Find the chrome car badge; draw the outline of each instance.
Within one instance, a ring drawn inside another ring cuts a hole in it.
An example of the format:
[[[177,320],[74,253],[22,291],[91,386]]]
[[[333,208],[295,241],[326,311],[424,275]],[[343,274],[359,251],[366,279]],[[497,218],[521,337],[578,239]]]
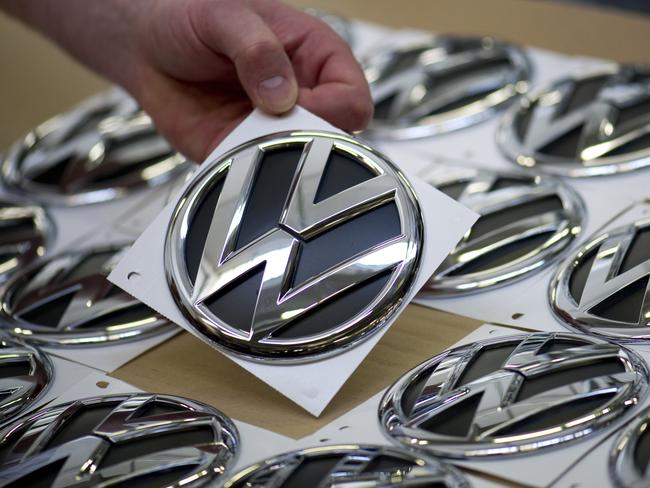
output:
[[[527,91],[531,69],[526,56],[520,48],[489,38],[474,38],[443,36],[428,41],[394,49],[383,49],[364,61],[363,65],[375,105],[375,115],[366,133],[367,137],[397,140],[430,136],[463,128],[477,123],[490,117],[520,94]]]
[[[235,425],[219,411],[207,405],[185,398],[144,393],[134,393],[84,399],[36,411],[21,418],[5,427],[0,433],[0,487],[15,486],[28,486],[37,478],[44,486],[61,487],[151,486],[196,487],[218,480],[233,462],[238,453],[239,439]]]
[[[615,486],[622,488],[642,488],[650,486],[650,471],[647,467],[650,463],[650,409],[646,408],[631,422],[627,425],[619,435],[610,454],[610,473],[614,482]]]
[[[548,87],[521,99],[505,116],[498,132],[498,142],[503,152],[520,166],[558,175],[576,177],[607,175],[635,170],[650,165],[650,67],[628,65],[604,69],[585,75],[560,79]]]
[[[144,338],[172,330],[173,326],[165,319],[137,300],[108,281],[107,277],[126,248],[107,247],[66,253],[43,260],[12,275],[3,289],[0,312],[0,326],[12,334],[26,338],[31,342],[53,347],[94,346]]]
[[[330,12],[315,8],[306,8],[305,12],[319,19],[325,23],[349,45],[353,48],[354,40],[354,36],[352,26],[349,20],[345,18]]]
[[[552,309],[558,319],[565,325],[591,335],[600,336],[624,343],[650,342],[650,219],[644,219],[600,234],[583,246],[560,267],[550,285],[549,295]]]
[[[648,374],[644,361],[632,351],[606,341],[586,336],[562,333],[534,333],[480,341],[449,350],[426,361],[412,370],[391,386],[381,401],[379,412],[381,426],[389,439],[410,447],[418,447],[440,456],[455,458],[476,458],[530,453],[586,437],[621,417],[642,399],[647,390]]]
[[[423,454],[391,447],[362,445],[341,445],[310,448],[291,452],[261,462],[245,469],[224,483],[224,488],[273,488],[306,487],[331,488],[341,487],[386,488],[394,486],[452,488],[469,488],[469,484],[460,472],[451,466]]]
[[[512,173],[501,173],[463,168],[450,168],[440,175],[424,176],[425,180],[481,216],[436,271],[422,291],[429,294],[444,295],[460,294],[479,291],[526,277],[548,265],[567,248],[581,231],[584,217],[584,208],[581,198],[574,190],[553,177],[529,176]]]
[[[0,334],[0,425],[5,423],[34,404],[39,397],[46,392],[50,385],[54,374],[52,365],[48,357],[38,349],[19,340]]]
[[[218,159],[199,175],[180,198],[169,226],[165,249],[167,280],[178,305],[196,331],[215,345],[255,360],[311,360],[316,355],[333,354],[360,341],[381,328],[395,314],[412,286],[420,263],[422,240],[422,218],[416,197],[403,175],[386,158],[351,138],[333,133],[296,131],[277,134],[245,143]]]
[[[27,265],[39,257],[44,256],[54,237],[54,224],[44,209],[35,204],[21,204],[0,200],[0,283],[6,280],[11,273]]]
[[[36,128],[21,140],[15,143],[6,155],[0,171],[5,186],[10,190],[40,202],[58,205],[79,205],[115,199],[137,189],[153,186],[168,181],[186,167],[186,160],[172,149],[166,141],[158,134],[150,118],[136,106],[135,101],[119,90],[115,89],[95,96],[71,111],[49,120]]]

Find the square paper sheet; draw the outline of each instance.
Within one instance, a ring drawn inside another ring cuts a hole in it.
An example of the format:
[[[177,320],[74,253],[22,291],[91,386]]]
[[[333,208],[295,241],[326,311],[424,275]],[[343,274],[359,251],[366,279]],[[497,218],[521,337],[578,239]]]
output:
[[[361,345],[333,357],[305,364],[291,365],[266,365],[239,358],[232,354],[219,351],[244,368],[317,417],[388,329],[394,319]],[[204,341],[194,329],[175,304],[167,284],[164,269],[164,248],[167,226],[180,195],[177,195],[140,237],[109,277],[111,281]],[[476,221],[477,215],[416,178],[410,178],[422,208],[425,224],[423,258],[412,292],[403,303],[403,308],[469,228]],[[341,132],[317,117],[298,107],[289,114],[279,118],[266,115],[256,110],[232,132],[206,160],[213,161],[229,150],[247,141],[267,134],[290,130],[325,130]],[[206,163],[198,173],[209,168]],[[399,168],[401,162],[395,161]]]

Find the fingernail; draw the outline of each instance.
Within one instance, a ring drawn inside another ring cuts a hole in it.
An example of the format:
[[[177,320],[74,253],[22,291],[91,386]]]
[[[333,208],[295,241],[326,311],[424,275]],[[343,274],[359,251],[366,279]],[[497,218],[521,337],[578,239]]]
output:
[[[272,112],[277,113],[285,112],[292,108],[296,101],[297,94],[294,85],[282,76],[275,76],[262,81],[259,85],[259,93],[266,109]]]

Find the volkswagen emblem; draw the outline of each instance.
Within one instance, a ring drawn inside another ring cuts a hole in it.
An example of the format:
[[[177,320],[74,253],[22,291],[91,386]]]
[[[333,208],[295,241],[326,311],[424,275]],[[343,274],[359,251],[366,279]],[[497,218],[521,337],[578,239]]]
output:
[[[25,266],[45,254],[54,237],[54,225],[50,218],[43,208],[34,204],[20,204],[0,200],[0,282],[4,282],[12,272]]]
[[[364,61],[363,65],[375,105],[375,114],[366,135],[372,138],[398,140],[430,136],[463,128],[475,124],[488,118],[527,89],[531,70],[526,55],[517,47],[489,38],[472,38],[446,36],[393,49],[382,49]]]
[[[171,396],[144,393],[115,395],[85,399],[36,411],[7,426],[0,434],[0,487],[27,486],[37,478],[44,486],[69,487],[141,486],[145,486],[197,487],[220,478],[237,456],[239,440],[237,429],[229,419],[212,407],[189,399]]]
[[[54,374],[51,362],[48,357],[36,348],[16,339],[0,334],[0,425],[4,423],[33,405],[40,396],[46,392],[51,383]]]
[[[150,118],[139,109],[133,100],[117,89],[93,97],[70,112],[54,118],[42,124],[12,146],[3,162],[0,173],[5,185],[11,190],[34,200],[57,205],[77,205],[109,200],[120,197],[136,189],[164,183],[186,167],[186,160],[171,149],[169,145],[157,132]]]
[[[166,320],[107,280],[107,276],[119,260],[124,248],[107,247],[63,254],[41,261],[14,274],[6,284],[1,298],[0,325],[14,335],[23,337],[34,343],[49,346],[93,346],[143,338],[172,330],[173,326]]]
[[[623,488],[642,488],[650,486],[650,472],[648,468],[650,461],[650,430],[650,409],[646,408],[631,423],[626,426],[617,439],[610,455],[611,460],[609,464],[611,473],[616,486]]]
[[[559,175],[575,177],[606,175],[635,170],[650,165],[650,138],[648,128],[650,121],[650,67],[623,66],[602,69],[586,75],[563,78],[548,87],[521,99],[506,115],[498,133],[498,142],[504,153],[520,166]]]
[[[582,230],[584,211],[582,200],[574,190],[553,177],[532,176],[459,168],[449,168],[442,176],[424,177],[427,181],[481,216],[437,270],[424,288],[423,292],[441,295],[462,294],[508,283],[525,277],[545,267],[564,251]]]
[[[438,488],[469,488],[469,484],[459,471],[448,465],[419,453],[390,447],[357,445],[341,445],[310,448],[287,453],[251,466],[237,474],[225,483],[224,488],[273,488],[306,487],[333,488],[344,486],[370,488],[387,488],[393,486],[434,486]]]
[[[646,342],[650,340],[650,219],[643,219],[599,235],[583,246],[561,266],[551,282],[549,295],[552,308],[557,318],[564,324],[583,332],[612,339],[618,342]]]
[[[619,419],[646,394],[648,375],[644,361],[634,353],[620,346],[596,338],[563,333],[534,333],[481,341],[449,350],[422,363],[395,383],[381,401],[379,415],[383,430],[392,440],[407,446],[415,446],[444,457],[459,458],[473,458],[529,453],[586,437],[613,421]]]
[[[419,205],[408,181],[387,159],[355,140],[339,134],[318,132],[286,132],[255,140],[238,147],[212,163],[185,191],[178,203],[169,226],[165,251],[168,282],[179,307],[196,330],[214,345],[253,359],[298,360],[338,352],[379,330],[395,314],[413,285],[421,257],[423,225]]]

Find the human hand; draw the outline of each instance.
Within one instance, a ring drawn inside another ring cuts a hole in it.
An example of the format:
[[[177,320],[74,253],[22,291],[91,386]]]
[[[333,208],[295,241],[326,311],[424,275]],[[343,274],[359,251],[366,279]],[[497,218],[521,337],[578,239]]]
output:
[[[87,65],[126,88],[137,100],[174,147],[192,159],[200,161],[256,106],[275,114],[286,112],[297,103],[342,129],[350,131],[364,129],[372,115],[372,103],[368,87],[362,72],[346,44],[323,22],[278,0],[108,0],[92,2],[85,0],[0,0],[0,7],[48,35]]]
[[[130,89],[164,134],[183,152],[200,161],[250,112],[253,104],[270,113],[284,113],[297,103],[344,130],[351,131],[365,128],[372,114],[372,103],[364,76],[348,47],[327,25],[307,14],[274,0],[194,0],[180,2],[176,0],[157,0],[138,20],[135,31],[138,40],[134,63],[136,76]]]

